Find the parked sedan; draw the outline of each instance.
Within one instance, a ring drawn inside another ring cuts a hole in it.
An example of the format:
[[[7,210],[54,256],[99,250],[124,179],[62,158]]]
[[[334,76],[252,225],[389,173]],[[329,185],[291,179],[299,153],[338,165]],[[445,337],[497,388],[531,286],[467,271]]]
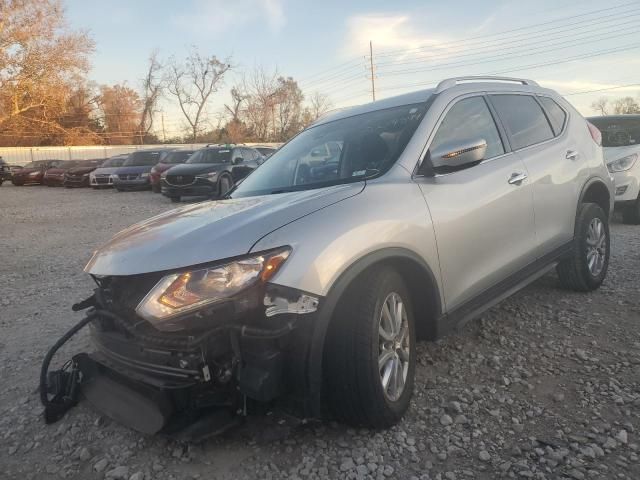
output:
[[[95,189],[106,187],[113,187],[113,175],[123,164],[128,157],[128,154],[123,154],[121,155],[117,155],[109,158],[105,161],[96,169],[89,173],[89,182],[91,187]]]
[[[81,162],[80,164],[69,169],[65,172],[63,185],[67,188],[80,187],[90,187],[90,174],[100,166],[106,159],[94,159]]]
[[[161,193],[161,174],[172,167],[176,165],[185,163],[190,156],[194,153],[194,150],[176,150],[168,153],[168,154],[161,158],[160,162],[153,167],[150,172],[150,181],[153,193]]]
[[[131,153],[121,167],[116,170],[113,177],[113,183],[117,191],[134,190],[147,190],[151,188],[150,178],[150,172],[153,167],[158,164],[166,150],[148,150],[138,151]]]
[[[37,161],[30,162],[21,169],[12,173],[12,183],[16,186],[21,186],[29,184],[42,184],[44,177],[45,171],[50,168],[56,167],[61,164],[64,160],[39,160]]]
[[[640,154],[640,115],[616,115],[612,116],[590,117],[589,121],[599,129],[602,134],[602,144],[607,167],[614,177],[616,186],[615,197],[615,208],[622,212],[624,222],[630,224],[640,224],[640,162],[638,158]]]
[[[190,196],[198,196],[222,198],[235,184],[245,177],[259,165],[259,160],[263,158],[261,154],[253,148],[237,146],[222,147],[216,146],[209,146],[196,152],[182,165],[173,166],[162,175],[161,193],[175,202],[180,201],[181,197]]]
[[[62,161],[54,167],[47,169],[44,174],[42,184],[51,187],[58,186],[62,186],[64,181],[64,177],[67,170],[74,167],[80,166],[83,163],[79,160],[74,160],[70,161]]]

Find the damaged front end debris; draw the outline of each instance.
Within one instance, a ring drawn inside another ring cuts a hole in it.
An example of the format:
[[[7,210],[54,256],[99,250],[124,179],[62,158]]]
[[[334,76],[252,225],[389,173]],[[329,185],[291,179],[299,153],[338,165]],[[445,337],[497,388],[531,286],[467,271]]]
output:
[[[262,273],[270,263],[263,262],[256,280],[217,301],[205,302],[201,300],[216,278],[198,273],[160,273],[135,275],[124,277],[93,277],[98,286],[90,298],[73,306],[74,311],[88,309],[87,316],[57,341],[43,361],[40,379],[40,393],[47,423],[55,422],[82,397],[104,415],[145,434],[161,433],[193,440],[219,433],[236,424],[247,412],[247,405],[283,399],[285,407],[305,414],[305,360],[308,354],[314,315],[319,306],[319,299],[303,292],[269,283]],[[49,365],[56,352],[78,332],[88,325],[95,351],[76,355],[59,370],[49,372]],[[182,308],[185,312],[173,316],[172,307]],[[161,305],[148,305],[150,294],[154,303],[160,301]],[[161,309],[171,314],[154,316]],[[207,272],[218,271],[223,267],[208,268]],[[199,304],[196,308],[189,308],[188,302]]]

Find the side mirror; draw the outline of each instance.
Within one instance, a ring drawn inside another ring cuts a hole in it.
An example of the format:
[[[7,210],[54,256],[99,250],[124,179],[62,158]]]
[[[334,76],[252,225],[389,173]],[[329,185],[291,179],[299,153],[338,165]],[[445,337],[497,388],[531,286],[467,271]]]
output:
[[[428,155],[431,167],[437,172],[438,170],[455,171],[472,165],[481,161],[485,158],[487,147],[487,142],[483,139],[474,139],[470,140],[454,141],[443,144],[433,151],[430,148]]]
[[[242,163],[243,161],[242,157],[237,157],[235,158],[234,158],[232,163],[235,165]]]

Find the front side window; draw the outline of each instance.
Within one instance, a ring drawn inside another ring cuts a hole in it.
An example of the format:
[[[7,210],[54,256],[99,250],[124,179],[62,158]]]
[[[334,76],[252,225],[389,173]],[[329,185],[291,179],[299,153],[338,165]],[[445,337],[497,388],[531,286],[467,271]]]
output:
[[[538,97],[540,101],[543,105],[546,110],[554,132],[555,136],[558,136],[562,131],[566,121],[567,115],[565,111],[551,98],[547,97]]]
[[[234,192],[233,197],[280,193],[288,191],[305,190],[342,183],[356,182],[368,178],[374,178],[386,173],[397,160],[408,143],[426,112],[427,103],[419,103],[369,112],[317,125],[303,131],[282,147],[242,182]]]
[[[506,153],[492,115],[483,97],[471,97],[459,101],[449,110],[439,127],[430,146],[430,151],[435,151],[444,145],[453,142],[457,142],[484,140],[487,144],[485,160]]]
[[[533,96],[527,95],[500,94],[496,95],[491,95],[491,100],[506,129],[510,132],[512,147],[515,151],[553,138],[554,136],[550,125],[542,109]]]
[[[602,134],[602,147],[609,147],[631,146],[640,144],[640,116],[628,117],[630,118],[612,117],[594,117],[587,119],[600,130]]]
[[[161,163],[168,164],[180,164],[185,163],[188,158],[190,157],[193,152],[191,151],[172,151],[165,156],[161,161]]]

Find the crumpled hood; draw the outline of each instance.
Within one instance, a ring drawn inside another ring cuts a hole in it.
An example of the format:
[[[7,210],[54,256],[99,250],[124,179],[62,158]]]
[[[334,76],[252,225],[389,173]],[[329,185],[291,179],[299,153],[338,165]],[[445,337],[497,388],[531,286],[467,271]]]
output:
[[[609,163],[624,157],[633,153],[640,153],[640,145],[629,145],[631,146],[611,147],[604,147],[603,151],[605,163]]]
[[[149,173],[153,165],[148,166],[126,166],[118,167],[114,173],[117,174],[130,174]]]
[[[246,254],[256,242],[269,233],[304,216],[360,193],[364,187],[364,182],[296,192],[198,203],[175,209],[132,226],[120,232],[94,254],[85,268],[85,272],[97,275],[130,275],[182,268]]]

